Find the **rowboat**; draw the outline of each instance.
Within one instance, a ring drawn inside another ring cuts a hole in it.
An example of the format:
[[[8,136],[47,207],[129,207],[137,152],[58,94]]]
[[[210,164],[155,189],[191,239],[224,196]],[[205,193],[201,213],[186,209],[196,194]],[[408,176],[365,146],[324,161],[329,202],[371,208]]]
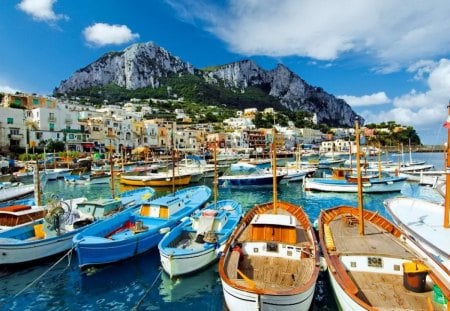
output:
[[[219,272],[226,304],[229,310],[309,310],[313,297],[315,286],[319,271],[319,258],[318,246],[313,229],[306,214],[302,208],[293,204],[277,200],[276,189],[276,176],[273,172],[273,186],[274,200],[270,202],[257,205],[249,211],[238,225],[228,240],[223,253],[219,261]],[[275,156],[275,144],[271,145]],[[276,163],[273,159],[272,167],[276,168]]]
[[[156,246],[165,234],[179,223],[181,219],[189,215],[204,204],[211,195],[211,189],[205,186],[198,186],[183,189],[141,204],[133,209],[122,212],[104,221],[94,224],[79,234],[75,235],[73,239],[78,258],[78,263],[81,268],[88,266],[105,264],[115,262],[132,257],[147,251]]]
[[[193,272],[198,270],[210,264],[218,258],[217,252],[225,243],[242,216],[242,208],[240,204],[233,200],[219,200],[216,204],[212,203],[202,210],[198,210],[189,218],[184,221],[164,236],[158,245],[162,266],[165,272],[172,277]]]
[[[44,217],[22,226],[15,227],[7,231],[0,232],[0,253],[4,255],[0,257],[0,264],[16,264],[34,261],[66,251],[72,248],[72,240],[75,235],[88,227],[93,223],[104,219],[121,210],[131,207],[135,204],[140,204],[143,200],[147,200],[155,191],[150,188],[143,188],[138,191],[134,190],[130,193],[124,193],[124,196],[117,199],[101,199],[88,201],[83,197],[62,201],[57,200],[50,202]]]
[[[337,206],[320,212],[318,221],[319,225],[319,238],[323,254],[327,265],[332,287],[339,307],[343,310],[447,310],[444,297],[450,298],[450,277],[447,269],[429,253],[392,223],[375,212],[364,210],[362,192],[362,178],[360,170],[360,156],[357,157],[358,208],[349,206]],[[356,120],[356,133],[357,155],[359,155],[359,126]]]

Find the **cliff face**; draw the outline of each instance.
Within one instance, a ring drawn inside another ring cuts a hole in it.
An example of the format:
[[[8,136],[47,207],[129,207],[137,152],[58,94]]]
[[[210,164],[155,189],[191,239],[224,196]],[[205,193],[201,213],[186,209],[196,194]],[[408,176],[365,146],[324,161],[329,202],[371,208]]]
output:
[[[55,93],[61,93],[63,94],[78,90],[96,86],[101,86],[109,84],[113,84],[130,89],[135,89],[149,86],[154,88],[160,86],[161,78],[166,77],[170,74],[177,73],[194,73],[194,68],[189,64],[184,62],[177,57],[173,56],[166,50],[157,46],[151,43],[135,44],[120,52],[111,52],[106,54],[96,61],[77,71],[69,78],[61,82],[60,86],[55,89]]]
[[[216,69],[205,74],[208,80],[214,83],[219,83],[221,80],[226,86],[244,89],[249,86],[267,86],[270,95],[280,100],[281,105],[292,111],[299,110],[305,110],[316,114],[318,121],[332,125],[343,125],[353,127],[356,116],[364,123],[364,119],[358,116],[345,101],[325,92],[323,89],[310,86],[306,82],[284,65],[280,64],[273,70],[267,71],[259,67],[252,61],[247,60],[242,61],[217,67]]]
[[[113,84],[130,89],[149,87],[156,88],[161,86],[162,78],[179,74],[197,74],[203,77],[208,83],[221,85],[227,88],[240,89],[243,93],[247,87],[252,86],[260,87],[269,95],[279,100],[280,104],[288,109],[293,111],[302,109],[316,114],[319,122],[334,126],[345,126],[352,127],[357,116],[348,104],[319,88],[311,86],[285,66],[280,64],[273,70],[268,71],[261,68],[251,60],[245,60],[215,67],[211,69],[202,71],[172,55],[164,49],[151,43],[137,43],[120,52],[109,52],[96,61],[77,71],[69,78],[65,80],[55,89],[55,93],[67,94],[77,90],[98,86]]]

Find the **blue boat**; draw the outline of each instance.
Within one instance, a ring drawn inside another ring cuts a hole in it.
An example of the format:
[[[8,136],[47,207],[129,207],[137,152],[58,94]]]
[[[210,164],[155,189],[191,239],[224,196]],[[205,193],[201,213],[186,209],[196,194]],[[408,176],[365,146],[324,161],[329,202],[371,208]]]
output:
[[[165,234],[179,223],[181,219],[187,216],[204,205],[211,195],[211,189],[206,186],[198,186],[186,188],[142,204],[134,209],[122,212],[102,222],[95,224],[77,235],[73,239],[78,258],[79,268],[116,262],[145,252],[156,246]]]
[[[73,247],[72,240],[77,233],[81,232],[90,226],[124,209],[131,208],[147,200],[154,194],[155,190],[151,188],[148,187],[123,193],[120,197],[112,199],[100,199],[90,201],[82,197],[70,200],[58,201],[50,202],[47,206],[48,210],[44,218],[37,219],[25,225],[18,226],[6,231],[0,232],[0,265],[7,265],[31,262],[61,253],[69,250]]]
[[[189,218],[184,221],[164,236],[158,245],[161,261],[164,271],[170,275],[170,277],[190,273],[198,270],[210,264],[218,258],[218,250],[224,245],[238,223],[242,216],[242,208],[240,204],[233,200],[222,200],[215,203],[217,204],[212,203],[202,210],[198,210]]]

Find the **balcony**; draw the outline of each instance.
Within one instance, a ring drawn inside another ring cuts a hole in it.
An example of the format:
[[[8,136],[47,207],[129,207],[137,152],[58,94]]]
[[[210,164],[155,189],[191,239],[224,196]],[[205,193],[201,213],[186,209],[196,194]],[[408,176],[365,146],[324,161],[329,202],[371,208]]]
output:
[[[19,140],[19,141],[23,139],[23,134],[8,134],[8,138],[12,140]]]

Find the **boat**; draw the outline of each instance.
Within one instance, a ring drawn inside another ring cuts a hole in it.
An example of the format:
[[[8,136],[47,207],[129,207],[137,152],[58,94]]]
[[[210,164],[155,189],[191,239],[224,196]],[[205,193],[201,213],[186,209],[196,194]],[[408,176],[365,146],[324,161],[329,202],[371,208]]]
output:
[[[108,173],[95,173],[97,174],[81,175],[69,175],[65,177],[64,176],[64,181],[69,184],[77,185],[98,184],[102,184],[109,183],[111,179],[111,175]]]
[[[34,183],[28,184],[24,184],[20,182],[2,182],[0,185],[0,202],[4,202],[21,198],[30,195],[35,191],[35,187]],[[46,175],[40,175],[40,179],[41,187],[44,187],[47,180]]]
[[[360,160],[357,156],[358,202],[358,207],[346,206],[337,206],[321,211],[318,221],[319,238],[331,283],[339,308],[343,310],[448,310],[445,299],[450,297],[450,277],[446,268],[434,259],[434,257],[406,235],[399,228],[376,212],[365,210],[363,206],[363,197],[361,169],[359,164]],[[357,153],[359,155],[359,126],[356,120],[356,131]]]
[[[134,190],[130,193],[124,193],[123,200],[121,197],[113,199],[100,199],[89,201],[82,197],[70,200],[56,200],[49,203],[44,217],[36,220],[23,226],[19,226],[0,233],[0,253],[3,254],[0,258],[0,265],[6,265],[19,264],[31,262],[61,253],[70,250],[73,246],[72,238],[78,233],[81,232],[97,221],[100,221],[124,209],[131,207],[135,204],[140,204],[143,200],[147,200],[155,191],[150,188],[144,188],[139,191]]]
[[[163,269],[171,278],[177,276],[193,272],[201,269],[215,261],[218,257],[217,253],[224,245],[241,218],[243,213],[242,207],[237,201],[229,199],[217,201],[217,170],[215,170],[215,177],[214,202],[212,202],[202,210],[196,210],[191,217],[184,220],[176,227],[164,236],[158,245],[159,252]],[[216,147],[213,154],[216,159]]]
[[[225,243],[242,216],[242,208],[240,204],[233,200],[219,200],[216,204],[212,203],[202,210],[198,210],[189,218],[184,221],[164,236],[158,245],[162,266],[165,272],[171,277],[177,276],[193,272],[205,267],[215,261],[218,257],[217,252]]]
[[[268,186],[272,185],[273,181],[273,174],[269,168],[263,169],[259,168],[252,164],[239,164],[239,166],[234,166],[222,176],[218,178],[218,185],[222,187],[236,187],[259,186]],[[286,174],[281,172],[277,171],[276,176],[276,180],[277,184],[284,178]]]
[[[445,183],[435,183],[434,186],[441,185],[440,190],[444,197],[444,204],[433,202],[418,198],[402,197],[398,197],[390,199],[384,201],[384,206],[395,222],[402,230],[426,249],[440,262],[450,271],[450,190],[450,181],[446,176],[448,173],[444,175]],[[447,173],[450,168],[450,147],[447,143],[446,158]],[[448,142],[450,142],[450,130],[448,130]],[[450,103],[448,113],[450,118]]]
[[[273,172],[273,202],[259,204],[252,208],[240,222],[227,242],[219,261],[219,272],[226,304],[229,310],[309,310],[313,299],[316,281],[319,273],[319,253],[314,231],[306,213],[301,207],[288,202],[278,201],[276,193],[277,177]],[[275,144],[272,144],[272,150],[275,155]],[[271,167],[277,167],[274,159]]]
[[[349,175],[353,170],[350,168],[333,168],[333,172],[332,177],[323,177],[305,178],[303,181],[303,186],[305,190],[309,190],[333,192],[347,192],[356,193],[358,190],[358,185],[355,176]],[[369,193],[400,192],[407,178],[388,175],[382,176],[373,174],[363,177],[363,192]]]
[[[132,257],[145,252],[158,245],[165,233],[176,226],[183,218],[188,216],[194,211],[202,207],[211,195],[211,189],[206,186],[197,186],[182,189],[164,196],[144,203],[133,209],[118,214],[111,218],[93,225],[82,232],[74,236],[73,240],[78,258],[78,263],[81,268],[89,266],[112,263]]]
[[[140,186],[163,187],[168,187],[173,185],[180,186],[188,185],[191,181],[191,174],[174,174],[161,172],[159,173],[152,173],[148,172],[143,175],[130,175],[122,174],[120,177],[120,183],[125,185]]]

